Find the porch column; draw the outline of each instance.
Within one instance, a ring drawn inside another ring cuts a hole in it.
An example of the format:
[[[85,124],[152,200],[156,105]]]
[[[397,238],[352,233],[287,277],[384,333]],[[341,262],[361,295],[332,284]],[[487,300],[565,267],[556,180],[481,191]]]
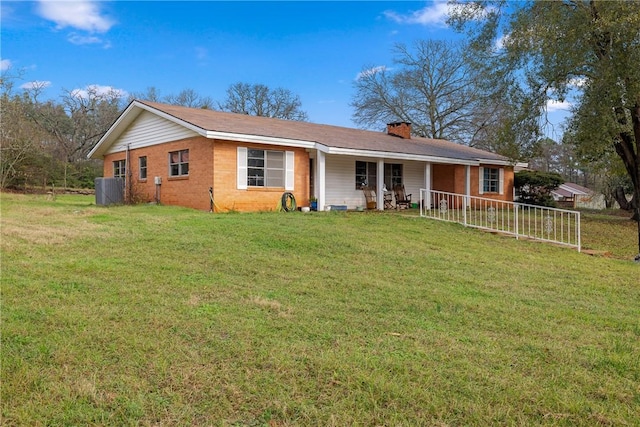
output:
[[[325,176],[326,156],[324,152],[318,150],[316,160],[316,178],[317,206],[318,211],[324,211],[325,209],[326,198],[325,193],[326,188],[325,183]]]
[[[471,185],[471,166],[466,164],[465,169],[465,191],[467,207],[468,206],[470,205]]]
[[[431,209],[431,200],[432,178],[432,164],[429,162],[425,163],[424,176],[425,180],[424,183],[426,192],[423,203],[425,204],[425,208],[429,210]]]
[[[384,210],[384,193],[383,189],[384,185],[384,160],[380,159],[377,163],[377,171],[376,194],[376,206],[377,210]]]

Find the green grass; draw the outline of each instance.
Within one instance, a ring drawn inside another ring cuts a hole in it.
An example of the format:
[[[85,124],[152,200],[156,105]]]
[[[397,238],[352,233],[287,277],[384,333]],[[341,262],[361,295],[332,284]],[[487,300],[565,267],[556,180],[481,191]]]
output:
[[[640,268],[623,249],[602,247],[613,231],[586,230],[599,222],[585,219],[583,244],[614,253],[614,258],[588,256],[569,249],[495,235],[447,223],[388,213],[293,213],[213,214],[166,206],[95,207],[91,197],[61,195],[53,202],[39,196],[1,195],[2,307],[2,425],[11,425],[217,425],[226,426],[369,425],[481,425],[638,425],[640,421]],[[628,225],[600,219],[614,229]]]

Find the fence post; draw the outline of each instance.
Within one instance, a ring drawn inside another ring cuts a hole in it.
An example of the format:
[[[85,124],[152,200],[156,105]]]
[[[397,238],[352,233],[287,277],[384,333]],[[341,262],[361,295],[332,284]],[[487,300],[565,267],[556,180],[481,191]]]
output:
[[[463,218],[465,228],[467,225],[467,197],[465,196],[466,197],[462,197]]]
[[[581,224],[580,217],[581,213],[579,212],[578,211],[576,215],[577,227],[577,246],[578,252],[581,252]]]
[[[514,203],[514,214],[515,228],[514,228],[516,240],[517,239],[519,238],[519,226],[518,209],[518,205]]]

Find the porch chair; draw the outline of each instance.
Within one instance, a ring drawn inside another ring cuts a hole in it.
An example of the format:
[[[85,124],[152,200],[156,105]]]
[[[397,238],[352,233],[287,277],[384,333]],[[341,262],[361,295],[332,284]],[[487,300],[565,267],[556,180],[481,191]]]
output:
[[[412,194],[406,194],[405,190],[404,185],[397,185],[393,187],[396,201],[396,209],[406,209],[410,207],[411,203],[411,198]]]
[[[392,209],[394,208],[393,203],[393,196],[392,192],[387,192],[387,190],[384,194],[384,209]]]
[[[369,209],[376,209],[377,205],[377,201],[375,188],[367,187],[366,186],[361,188],[364,194],[366,201],[366,208]]]

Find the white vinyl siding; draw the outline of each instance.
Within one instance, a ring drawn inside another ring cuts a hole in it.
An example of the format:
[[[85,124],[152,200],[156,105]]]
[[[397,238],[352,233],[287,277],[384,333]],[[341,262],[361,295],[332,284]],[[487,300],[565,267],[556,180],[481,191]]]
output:
[[[420,189],[425,187],[425,168],[423,163],[419,162],[408,162],[403,164],[403,181],[406,194],[412,194],[412,203],[419,203],[420,193]]]
[[[354,188],[355,164],[355,158],[350,156],[346,156],[326,155],[325,174],[325,205],[342,205],[347,204],[351,209],[355,206],[363,205],[365,201],[364,195],[362,191]],[[369,159],[359,159],[357,160],[373,161]]]
[[[197,136],[197,133],[147,111],[143,111],[134,121],[121,136],[115,144],[106,153],[113,153],[123,151],[129,146],[129,149],[134,149]]]
[[[363,206],[366,202],[363,191],[354,187],[355,167],[355,160],[367,162],[377,162],[376,158],[356,158],[349,156],[326,155],[326,182],[325,205],[347,205],[349,209],[353,209],[357,206]],[[402,163],[402,168],[403,174],[402,179],[405,186],[405,190],[407,194],[412,194],[412,201],[419,201],[419,189],[424,187],[424,164],[420,162],[401,162],[394,160],[385,162],[388,163]]]

